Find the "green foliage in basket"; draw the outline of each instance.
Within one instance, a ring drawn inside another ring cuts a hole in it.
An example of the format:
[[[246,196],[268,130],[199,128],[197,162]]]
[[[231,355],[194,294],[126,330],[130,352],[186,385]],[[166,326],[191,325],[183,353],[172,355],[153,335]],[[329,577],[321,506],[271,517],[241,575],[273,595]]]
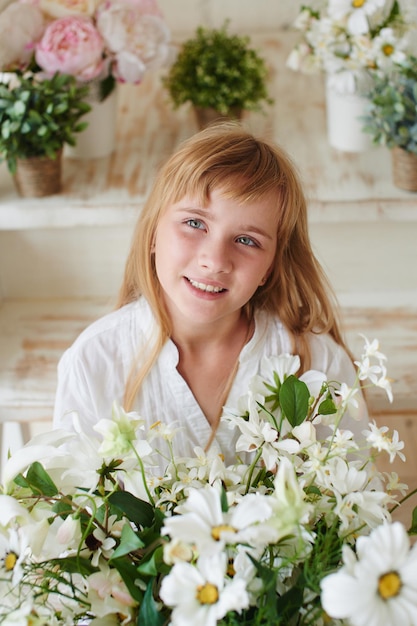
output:
[[[224,115],[232,114],[237,110],[261,110],[261,102],[270,104],[273,100],[268,97],[267,86],[268,69],[264,60],[255,49],[250,47],[250,40],[248,36],[231,35],[227,31],[228,21],[219,29],[206,29],[198,26],[194,37],[183,43],[176,58],[167,75],[161,79],[168,92],[176,109],[187,101],[200,108],[212,108]]]
[[[372,89],[368,94],[369,101],[366,114],[363,118],[364,126],[364,131],[371,134],[374,143],[384,145],[390,148],[399,147],[408,152],[417,154],[417,57],[408,57],[406,62],[399,64],[387,75],[376,75]]]
[[[83,130],[88,124],[78,120],[92,108],[85,100],[89,90],[89,86],[80,86],[73,76],[57,73],[51,78],[41,78],[37,75],[13,76],[9,83],[0,83],[0,160],[6,160],[10,173],[15,173],[17,159],[46,156],[54,159],[65,143],[75,145],[74,134]]]

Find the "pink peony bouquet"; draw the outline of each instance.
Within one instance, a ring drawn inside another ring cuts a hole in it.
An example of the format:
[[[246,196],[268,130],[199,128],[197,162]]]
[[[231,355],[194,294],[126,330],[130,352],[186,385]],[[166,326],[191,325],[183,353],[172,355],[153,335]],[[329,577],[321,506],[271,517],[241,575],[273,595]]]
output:
[[[168,60],[170,33],[155,0],[15,0],[0,13],[0,71],[40,71],[50,77],[57,72],[72,75],[81,82],[109,80],[107,94],[117,81],[136,84],[141,82],[146,71],[163,65]]]

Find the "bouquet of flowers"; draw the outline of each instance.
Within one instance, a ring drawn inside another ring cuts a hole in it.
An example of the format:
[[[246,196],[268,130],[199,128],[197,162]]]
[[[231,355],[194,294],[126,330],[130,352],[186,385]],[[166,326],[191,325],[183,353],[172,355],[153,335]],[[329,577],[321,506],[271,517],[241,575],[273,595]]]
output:
[[[334,383],[315,370],[296,376],[300,363],[297,356],[285,355],[263,360],[261,370],[235,408],[226,408],[223,416],[238,433],[235,464],[227,466],[216,451],[196,449],[194,458],[177,458],[174,453],[176,432],[157,422],[146,434],[140,416],[113,406],[113,417],[95,425],[102,438],[93,441],[84,434],[81,423],[74,414],[74,433],[56,431],[37,436],[6,463],[0,502],[0,622],[5,625],[118,624],[198,626],[252,626],[348,624],[355,626],[415,626],[417,622],[417,545],[411,548],[408,533],[417,533],[416,515],[410,531],[390,517],[408,487],[399,483],[397,474],[378,472],[374,462],[379,452],[404,458],[397,432],[369,422],[358,439],[343,427],[342,417],[348,409],[352,415],[361,408],[360,386],[370,383],[383,388],[392,396],[383,356],[376,341],[366,341],[354,387]],[[163,448],[169,452],[163,477],[153,468],[160,464]]]
[[[353,2],[346,0],[314,0],[307,5],[303,5],[294,23],[295,29],[301,31],[302,37],[288,57],[287,64],[293,70],[306,73],[325,72],[331,79],[333,88],[340,93],[352,93],[365,90],[369,82],[368,71],[384,73],[395,63],[401,62],[416,43],[417,27],[415,16],[404,14],[397,0],[363,0],[359,2]]]
[[[40,71],[48,76],[58,73],[71,75],[81,82],[100,82],[102,100],[113,90],[116,81],[138,84],[148,69],[159,67],[167,60],[169,49],[169,31],[161,15],[156,0],[15,0],[0,13],[0,67],[2,71]]]

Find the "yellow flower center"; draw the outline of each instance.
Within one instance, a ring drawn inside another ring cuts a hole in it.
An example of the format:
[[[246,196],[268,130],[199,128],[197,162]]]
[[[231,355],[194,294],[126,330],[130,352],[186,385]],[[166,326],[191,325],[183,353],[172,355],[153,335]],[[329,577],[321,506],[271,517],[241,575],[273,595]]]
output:
[[[219,525],[212,528],[211,534],[213,538],[215,541],[219,541],[222,532],[226,531],[235,533],[236,529],[229,525],[225,524],[221,525]]]
[[[17,556],[15,553],[11,552],[9,553],[8,553],[4,560],[5,567],[6,571],[12,571],[14,568],[16,564],[17,560]]]
[[[236,573],[236,571],[234,567],[234,562],[232,558],[231,557],[228,561],[227,572],[226,572],[228,576],[233,577]]]
[[[352,7],[355,8],[360,8],[364,5],[366,0],[352,0]]]
[[[402,585],[401,579],[396,572],[388,572],[380,577],[378,583],[378,591],[380,596],[385,600],[398,595]]]
[[[394,52],[394,46],[390,44],[386,44],[382,47],[382,51],[383,53],[386,57],[390,57]],[[390,440],[389,437],[388,440]]]
[[[197,593],[196,597],[200,604],[212,604],[216,603],[219,597],[218,590],[216,586],[210,583],[206,583],[205,585],[200,585],[197,589]]]

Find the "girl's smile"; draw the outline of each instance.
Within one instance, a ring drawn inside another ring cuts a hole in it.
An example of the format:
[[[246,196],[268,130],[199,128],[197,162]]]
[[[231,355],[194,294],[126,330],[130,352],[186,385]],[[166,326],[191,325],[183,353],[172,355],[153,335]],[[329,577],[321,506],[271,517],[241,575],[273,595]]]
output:
[[[200,291],[210,294],[218,294],[226,291],[226,289],[220,286],[198,282],[190,278],[187,278],[187,279],[192,287]]]

